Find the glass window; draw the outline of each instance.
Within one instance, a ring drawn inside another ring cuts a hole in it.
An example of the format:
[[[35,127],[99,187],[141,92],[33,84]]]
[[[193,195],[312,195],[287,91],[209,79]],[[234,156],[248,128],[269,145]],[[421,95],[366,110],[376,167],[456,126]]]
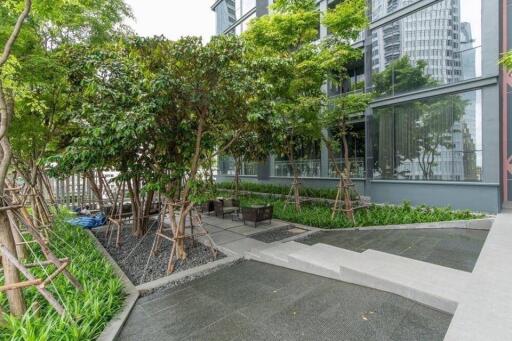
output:
[[[373,137],[374,179],[429,180],[464,181],[480,181],[482,170],[482,122],[481,91],[477,90],[460,94],[435,97],[381,108],[374,110]]]
[[[481,63],[481,0],[443,0],[427,8],[374,30],[371,37],[372,51],[372,80],[375,91],[381,96],[390,96],[427,87],[453,83],[482,76]]]
[[[372,0],[372,20],[374,21],[379,19],[400,9],[419,1],[420,0]]]
[[[224,0],[218,4],[215,8],[216,15],[217,33],[220,34],[224,33],[225,30],[236,22],[237,18],[236,11],[235,0]]]
[[[320,169],[321,165],[321,143],[319,141],[314,143],[298,142],[295,148],[295,164],[301,177],[320,177],[321,173]],[[286,155],[282,155],[275,157],[271,171],[271,176],[284,177],[293,177],[293,167]]]
[[[350,164],[351,166],[351,177],[356,178],[365,178],[365,123],[363,118],[362,120],[356,121],[350,124],[350,132],[347,137]],[[337,177],[335,162],[338,164],[339,169],[344,170],[344,161],[341,136],[338,136],[334,130],[328,131],[337,141],[340,147],[339,153],[333,157],[335,159],[329,158],[329,177]]]

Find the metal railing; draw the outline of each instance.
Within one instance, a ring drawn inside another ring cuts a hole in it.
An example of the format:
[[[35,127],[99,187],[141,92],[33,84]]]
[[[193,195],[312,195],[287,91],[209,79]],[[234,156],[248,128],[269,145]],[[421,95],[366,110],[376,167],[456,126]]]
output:
[[[295,164],[299,171],[301,177],[321,177],[321,159],[309,159],[307,160],[299,160],[295,162]],[[292,166],[289,161],[274,161],[274,165],[271,174],[272,176],[287,177],[293,177],[293,170]]]
[[[350,158],[351,168],[351,178],[365,178],[365,158]],[[339,176],[336,173],[336,163],[342,172],[344,169],[344,161],[341,157],[337,159],[336,158],[334,163],[333,159],[329,161],[329,177],[335,178]]]

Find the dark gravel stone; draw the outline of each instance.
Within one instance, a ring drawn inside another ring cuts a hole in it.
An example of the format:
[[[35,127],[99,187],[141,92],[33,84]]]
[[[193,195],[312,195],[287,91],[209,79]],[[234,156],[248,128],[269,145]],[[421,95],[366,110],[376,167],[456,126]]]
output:
[[[307,231],[303,229],[297,228],[293,226],[284,226],[286,227],[281,227],[258,233],[251,235],[251,238],[255,239],[262,242],[269,243],[281,240],[299,235]]]
[[[94,234],[135,286],[152,281],[167,275],[166,271],[172,244],[169,240],[163,239],[160,248],[160,252],[155,256],[149,256],[154,242],[157,224],[153,223],[145,236],[138,238],[132,235],[132,226],[127,224],[121,231],[121,246],[116,249],[115,242],[115,235],[112,239],[109,245],[104,231],[95,231]],[[227,256],[217,250],[217,258],[213,257],[210,248],[199,242],[194,245],[191,240],[186,239],[186,248],[188,257],[186,261],[176,261],[175,266],[174,273],[190,269]]]

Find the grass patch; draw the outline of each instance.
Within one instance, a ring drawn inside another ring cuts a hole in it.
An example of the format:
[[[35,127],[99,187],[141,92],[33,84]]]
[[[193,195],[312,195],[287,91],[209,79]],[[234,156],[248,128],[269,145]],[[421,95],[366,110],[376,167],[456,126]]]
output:
[[[283,201],[272,197],[250,196],[241,196],[241,204],[245,205],[271,203],[274,207],[274,217],[286,221],[320,228],[335,229],[354,227],[422,223],[474,219],[484,217],[484,215],[475,213],[468,211],[456,211],[448,207],[438,208],[423,206],[412,207],[408,202],[401,205],[373,205],[366,209],[357,210],[355,217],[356,223],[354,224],[343,215],[339,213],[333,220],[331,217],[331,205],[319,203],[304,203],[301,211],[297,212],[294,207],[289,204],[285,209]]]
[[[30,310],[20,319],[6,315],[7,324],[0,329],[0,340],[25,340],[29,341],[62,340],[93,340],[97,338],[111,318],[120,310],[125,298],[122,281],[116,276],[112,268],[95,246],[89,235],[84,231],[65,222],[65,214],[57,218],[53,231],[50,235],[50,246],[53,252],[60,258],[67,257],[71,259],[71,263],[68,268],[80,282],[84,288],[84,292],[79,292],[70,284],[65,276],[60,275],[47,288],[62,305],[66,308],[68,316],[62,318],[33,287],[24,289],[24,296],[28,308],[36,302],[40,305],[39,314],[35,314]],[[41,268],[34,268],[30,270],[36,277],[45,278],[45,274]],[[5,312],[7,308],[7,300],[5,294],[0,294],[0,303]],[[35,254],[41,256],[40,249],[34,249]],[[56,268],[52,266],[47,268],[49,273]],[[25,262],[33,262],[35,257],[33,256]],[[0,274],[0,282],[3,282],[2,272]]]

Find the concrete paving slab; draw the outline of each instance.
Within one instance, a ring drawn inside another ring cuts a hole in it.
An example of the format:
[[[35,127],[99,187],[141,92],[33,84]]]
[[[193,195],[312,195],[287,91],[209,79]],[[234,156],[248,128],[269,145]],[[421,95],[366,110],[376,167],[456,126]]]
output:
[[[223,229],[227,229],[243,225],[243,221],[233,221],[230,216],[227,216],[223,219],[219,217],[211,216],[202,216],[203,223],[207,223],[206,224],[215,226]]]
[[[226,230],[224,231],[223,231],[211,234],[210,238],[211,237],[217,245],[222,245],[238,240],[245,238],[245,236]]]
[[[256,251],[268,247],[268,244],[253,239],[247,238],[241,239],[226,243],[221,245],[222,250],[228,250],[235,253],[239,255],[243,255],[247,252]]]
[[[462,296],[447,334],[445,340],[450,341],[465,340],[469,341],[478,340],[512,340],[512,325],[509,314],[512,310],[512,272],[509,267],[512,262],[512,210],[504,210],[496,219],[491,229],[466,289]]]

